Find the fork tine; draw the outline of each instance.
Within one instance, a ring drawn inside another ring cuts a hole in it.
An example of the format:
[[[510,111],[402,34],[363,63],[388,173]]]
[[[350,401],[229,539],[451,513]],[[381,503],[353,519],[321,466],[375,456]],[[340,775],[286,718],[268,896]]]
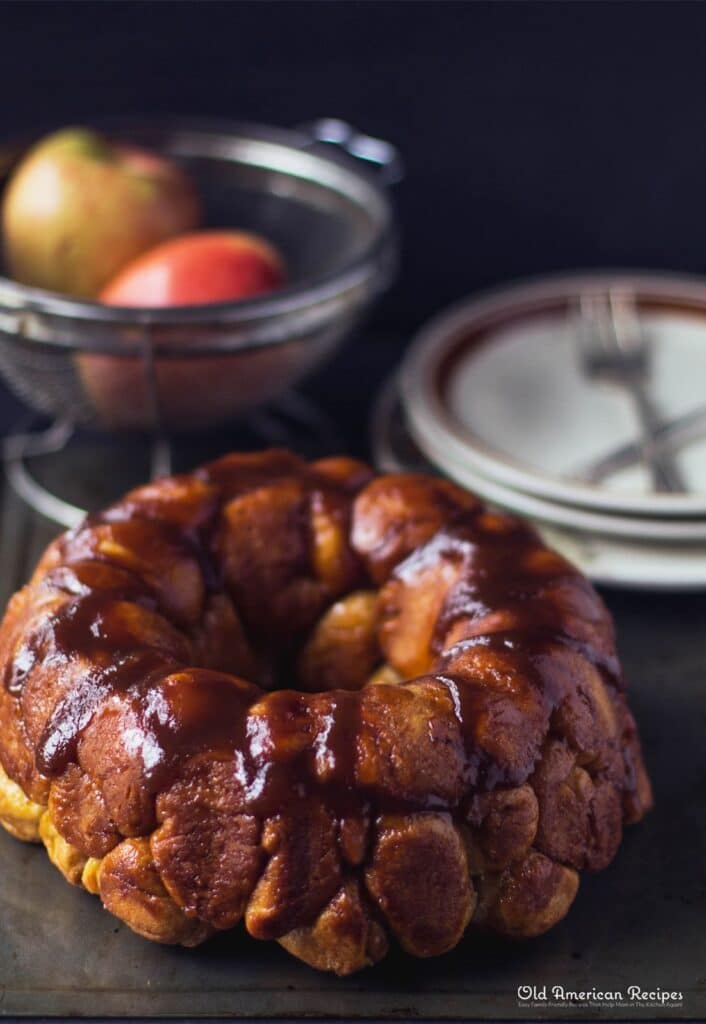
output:
[[[583,358],[589,361],[601,359],[615,351],[616,345],[610,329],[610,313],[608,296],[602,293],[582,293],[579,298],[578,311],[578,333],[579,344]]]
[[[609,295],[609,302],[611,325],[616,344],[620,351],[630,357],[645,349],[646,343],[641,327],[638,309],[633,296],[627,292],[619,292],[612,289]]]

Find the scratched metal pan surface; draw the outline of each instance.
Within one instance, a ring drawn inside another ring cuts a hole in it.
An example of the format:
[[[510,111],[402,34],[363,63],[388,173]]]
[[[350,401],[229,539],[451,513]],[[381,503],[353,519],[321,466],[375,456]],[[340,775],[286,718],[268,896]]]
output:
[[[706,1017],[706,784],[703,608],[694,597],[607,593],[616,618],[625,666],[632,683],[632,704],[641,728],[656,792],[656,808],[643,824],[630,829],[614,863],[606,871],[583,879],[577,900],[567,919],[548,935],[524,944],[470,938],[446,956],[433,960],[413,960],[396,951],[374,969],[342,981],[317,973],[289,957],[279,946],[252,941],[241,931],[224,935],[195,950],[156,946],[136,936],[102,909],[96,899],[64,883],[40,848],[25,845],[0,834],[0,1013],[7,1016],[225,1016],[271,1018],[315,1016],[354,1019],[702,1019]],[[22,582],[54,530],[5,492],[2,498],[0,534],[2,601]],[[623,992],[624,1003],[551,1004],[554,985],[572,991]],[[680,991],[680,1005],[661,1008],[629,1001],[628,990],[633,985],[645,990]],[[547,987],[547,1000],[518,1000],[519,986]]]

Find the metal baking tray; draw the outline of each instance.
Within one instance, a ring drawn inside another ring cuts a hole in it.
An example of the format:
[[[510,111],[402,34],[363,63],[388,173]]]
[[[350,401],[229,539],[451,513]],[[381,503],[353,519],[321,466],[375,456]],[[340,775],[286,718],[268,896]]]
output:
[[[471,937],[446,956],[424,962],[394,952],[379,966],[346,980],[320,975],[290,957],[275,944],[252,941],[241,930],[221,936],[195,950],[156,946],[134,935],[100,907],[98,900],[65,884],[41,850],[0,835],[0,1014],[74,1017],[231,1016],[252,1018],[313,1017],[357,1019],[698,1019],[706,1016],[706,651],[704,602],[698,597],[605,592],[618,626],[620,646],[655,788],[656,807],[643,824],[629,829],[615,862],[604,872],[583,878],[578,897],[567,919],[546,936],[521,945]],[[22,583],[55,529],[29,510],[5,487],[0,496],[1,602]],[[677,1006],[628,999],[628,987],[682,993]],[[574,992],[622,992],[626,999],[558,1000],[552,991],[555,985]],[[520,986],[536,986],[538,999],[518,998]]]

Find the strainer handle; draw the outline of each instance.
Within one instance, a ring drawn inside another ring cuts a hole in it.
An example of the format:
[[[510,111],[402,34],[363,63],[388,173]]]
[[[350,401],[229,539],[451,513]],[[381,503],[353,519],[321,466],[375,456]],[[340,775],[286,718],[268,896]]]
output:
[[[322,118],[300,125],[298,130],[309,136],[312,142],[336,145],[354,158],[365,162],[378,168],[378,176],[383,185],[390,186],[396,184],[404,178],[404,167],[398,150],[391,142],[364,134],[347,122],[337,118]]]

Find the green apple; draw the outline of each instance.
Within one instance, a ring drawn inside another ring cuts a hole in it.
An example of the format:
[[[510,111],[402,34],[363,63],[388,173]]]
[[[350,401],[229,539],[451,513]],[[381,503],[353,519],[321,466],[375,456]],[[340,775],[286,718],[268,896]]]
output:
[[[48,136],[32,147],[16,168],[6,188],[2,206],[2,224],[5,259],[10,275],[22,283],[82,298],[95,298],[106,283],[124,266],[152,246],[198,226],[199,206],[195,190],[184,172],[168,160],[136,148],[114,144],[87,129],[69,128]]]

